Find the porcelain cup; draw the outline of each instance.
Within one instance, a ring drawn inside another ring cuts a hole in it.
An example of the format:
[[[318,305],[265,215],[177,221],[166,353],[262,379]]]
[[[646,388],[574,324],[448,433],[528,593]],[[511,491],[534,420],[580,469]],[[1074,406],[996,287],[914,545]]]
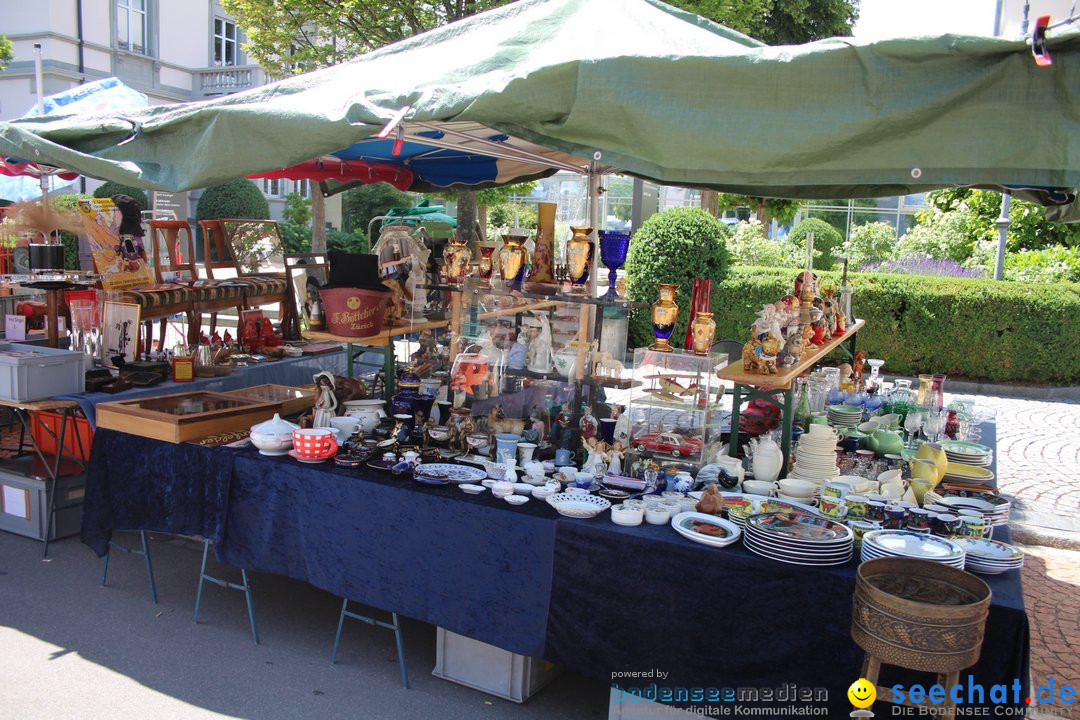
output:
[[[932,525],[931,518],[932,513],[922,508],[914,508],[910,509],[910,516],[908,522],[908,528],[921,530],[926,529],[931,529]]]
[[[882,483],[880,486],[879,493],[887,499],[891,501],[899,500],[903,498],[905,493],[905,487],[900,483]]]
[[[836,430],[829,425],[811,422],[811,425],[808,431],[808,435],[814,438],[825,438],[831,436],[836,439],[837,435]]]
[[[588,472],[576,472],[574,475],[574,485],[579,488],[588,489],[592,487],[594,483],[594,477],[592,473]]]
[[[767,496],[771,494],[774,489],[774,484],[765,481],[753,480],[746,480],[742,482],[743,491],[748,494]]]
[[[537,446],[535,443],[519,442],[517,448],[519,463],[524,466],[524,464],[532,462],[533,455]]]
[[[909,510],[901,505],[891,504],[885,507],[885,516],[884,527],[890,529],[903,529],[906,525],[909,518]]]
[[[947,536],[957,534],[960,530],[962,526],[962,522],[959,516],[951,513],[943,513],[938,515],[933,532],[938,535]]]
[[[776,484],[780,491],[787,495],[795,497],[803,497],[808,498],[812,496],[818,488],[818,484],[813,482],[796,478],[785,478],[778,481]]]
[[[822,491],[822,496],[836,499],[840,499],[853,492],[852,486],[846,482],[838,481],[831,481],[826,483]]]
[[[556,450],[555,457],[555,466],[564,466],[571,465],[575,458],[575,453],[568,449],[559,448],[561,449]]]
[[[858,519],[865,518],[867,506],[867,500],[864,496],[853,494],[849,494],[844,499],[848,509],[848,518]]]
[[[868,500],[866,505],[865,520],[880,522],[884,520],[885,514],[886,503],[882,501],[872,500]]]
[[[304,459],[317,460],[330,458],[336,453],[338,445],[333,432],[330,428],[312,428],[308,429],[293,430],[293,448],[297,455]]]
[[[848,509],[843,499],[836,497],[823,495],[818,502],[822,513],[829,517],[838,519],[847,516]]]
[[[350,416],[335,417],[330,419],[331,426],[342,433],[342,437],[346,440],[352,436],[360,424],[360,419]]]
[[[985,537],[991,527],[989,521],[983,516],[961,515],[960,518],[961,524],[958,530],[958,534],[966,537],[977,538]]]
[[[897,467],[896,469],[891,469],[878,475],[877,479],[880,484],[902,482],[902,471]]]
[[[856,547],[860,547],[863,537],[866,533],[874,530],[881,529],[880,523],[864,520],[852,520],[847,523],[853,534],[854,538],[854,543]]]

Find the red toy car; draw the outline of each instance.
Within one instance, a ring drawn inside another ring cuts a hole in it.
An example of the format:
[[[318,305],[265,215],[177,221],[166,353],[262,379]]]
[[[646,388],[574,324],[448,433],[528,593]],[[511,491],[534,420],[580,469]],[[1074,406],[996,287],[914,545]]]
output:
[[[702,441],[694,437],[687,437],[671,432],[664,432],[660,433],[651,433],[634,438],[632,444],[636,449],[669,454],[674,457],[687,456],[699,453],[702,448]]]

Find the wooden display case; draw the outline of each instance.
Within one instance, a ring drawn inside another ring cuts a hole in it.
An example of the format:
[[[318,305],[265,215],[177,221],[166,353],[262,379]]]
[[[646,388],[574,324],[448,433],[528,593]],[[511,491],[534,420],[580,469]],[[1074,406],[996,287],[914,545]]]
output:
[[[310,385],[298,387],[273,384],[264,384],[225,392],[223,394],[253,401],[275,403],[279,406],[277,412],[285,416],[298,414],[311,409],[314,405],[316,394],[314,385]]]
[[[98,404],[96,410],[98,427],[120,431],[173,443],[178,443],[201,439],[212,435],[249,429],[253,425],[268,419],[279,410],[280,403],[247,399],[233,395],[203,391],[117,401]]]

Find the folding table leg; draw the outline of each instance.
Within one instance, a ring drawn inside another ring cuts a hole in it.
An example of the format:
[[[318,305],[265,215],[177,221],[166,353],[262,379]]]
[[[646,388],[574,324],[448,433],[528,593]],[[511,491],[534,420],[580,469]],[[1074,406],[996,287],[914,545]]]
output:
[[[210,582],[224,588],[242,590],[245,594],[248,616],[253,642],[258,646],[259,640],[253,607],[253,598],[251,586],[246,569],[241,569],[242,584],[235,584],[207,574],[206,569],[210,544],[210,540],[204,540],[204,545],[196,598],[193,621],[198,624],[204,582]]]
[[[336,663],[336,658],[340,643],[345,617],[356,619],[381,628],[388,629],[394,631],[400,674],[403,688],[408,690],[407,666],[404,651],[403,639],[399,617],[396,612],[392,612],[392,623],[387,623],[368,616],[347,610],[349,600],[346,597],[343,601],[331,656],[331,664]]]
[[[147,534],[145,531],[140,531],[142,549],[138,550],[127,547],[113,541],[109,541],[109,550],[103,560],[103,573],[101,583],[103,587],[107,584],[110,557],[113,549],[130,554],[143,555],[150,593],[153,604],[157,604],[158,600],[155,577],[153,571]]]

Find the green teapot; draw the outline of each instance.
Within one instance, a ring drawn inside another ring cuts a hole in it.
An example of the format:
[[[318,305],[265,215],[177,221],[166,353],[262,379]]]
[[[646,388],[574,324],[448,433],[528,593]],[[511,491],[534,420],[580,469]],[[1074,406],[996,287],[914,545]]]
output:
[[[867,447],[875,452],[879,458],[887,454],[900,454],[904,447],[904,442],[902,437],[899,432],[884,428],[877,428],[867,439]]]

